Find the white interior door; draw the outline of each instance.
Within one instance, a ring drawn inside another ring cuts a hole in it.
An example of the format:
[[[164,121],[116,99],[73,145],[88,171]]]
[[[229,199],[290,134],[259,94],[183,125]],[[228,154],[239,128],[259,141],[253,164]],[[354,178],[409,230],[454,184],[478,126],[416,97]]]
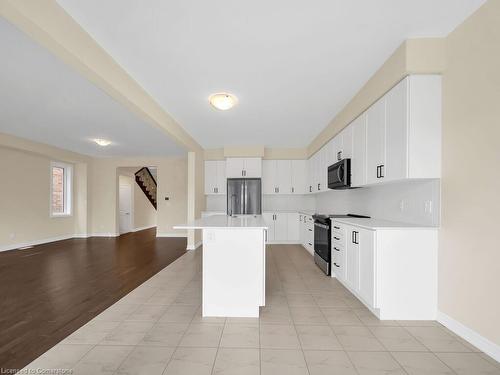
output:
[[[120,223],[119,224],[120,234],[127,233],[132,231],[132,186],[128,184],[119,184],[119,211],[120,209],[119,219]]]

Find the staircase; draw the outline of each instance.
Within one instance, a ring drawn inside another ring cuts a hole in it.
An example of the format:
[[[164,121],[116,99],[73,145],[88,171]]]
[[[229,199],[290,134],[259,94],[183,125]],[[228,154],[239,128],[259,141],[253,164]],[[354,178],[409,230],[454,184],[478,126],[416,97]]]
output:
[[[144,193],[155,209],[157,209],[157,183],[151,172],[148,167],[142,167],[139,171],[135,172],[135,180],[136,182]]]

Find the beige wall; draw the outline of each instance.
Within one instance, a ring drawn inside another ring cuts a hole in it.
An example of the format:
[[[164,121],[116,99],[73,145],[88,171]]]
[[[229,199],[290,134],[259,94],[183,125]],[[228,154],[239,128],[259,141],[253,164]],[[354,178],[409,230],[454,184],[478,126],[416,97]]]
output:
[[[93,159],[89,167],[89,188],[91,200],[90,209],[90,232],[94,235],[114,235],[118,233],[119,226],[118,215],[118,174],[117,169],[121,167],[128,167],[157,166],[157,171],[158,194],[157,229],[159,235],[185,235],[185,231],[177,231],[172,228],[175,224],[185,223],[187,219],[187,160],[183,158],[163,158],[125,159],[108,158],[104,159]],[[168,202],[164,197],[169,197]]]
[[[223,160],[227,157],[261,157],[264,159],[306,159],[308,155],[306,148],[274,148],[254,147],[236,148],[234,147],[229,149],[220,148],[216,149],[206,149],[204,152],[204,156],[205,160]]]
[[[14,245],[18,245],[70,236],[81,229],[76,227],[78,222],[78,212],[86,207],[73,204],[73,214],[69,217],[50,217],[50,166],[51,158],[19,150],[12,149],[0,146],[0,172],[1,176],[0,189],[0,249],[6,249]]]
[[[447,66],[443,76],[443,166],[442,189],[442,226],[440,234],[439,281],[439,310],[499,345],[500,341],[500,301],[498,289],[500,285],[500,244],[498,235],[500,202],[500,1],[490,0],[446,38]]]

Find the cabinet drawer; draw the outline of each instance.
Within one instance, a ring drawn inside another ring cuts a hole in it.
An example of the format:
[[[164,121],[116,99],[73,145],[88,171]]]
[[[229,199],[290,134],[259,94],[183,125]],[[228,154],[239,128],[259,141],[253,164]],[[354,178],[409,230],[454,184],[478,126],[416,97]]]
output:
[[[344,246],[345,244],[345,238],[344,234],[341,234],[337,232],[333,232],[335,233],[332,233],[332,239],[331,237],[332,242],[332,246],[333,244],[337,244],[340,246]]]
[[[341,235],[344,235],[345,233],[345,227],[344,225],[334,221],[332,223],[332,233],[337,233]]]

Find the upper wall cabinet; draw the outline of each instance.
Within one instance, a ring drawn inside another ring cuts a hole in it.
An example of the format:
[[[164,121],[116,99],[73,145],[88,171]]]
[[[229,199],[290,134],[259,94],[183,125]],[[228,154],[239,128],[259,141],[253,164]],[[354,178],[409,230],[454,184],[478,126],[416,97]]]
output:
[[[366,111],[367,131],[367,183],[371,184],[388,181],[423,178],[439,178],[441,173],[441,77],[437,75],[416,75],[407,77],[403,80]]]
[[[217,195],[218,194],[222,195],[226,194],[226,165],[225,161],[205,161],[205,194]]]
[[[261,158],[226,158],[226,174],[227,178],[262,178],[262,162]]]
[[[351,128],[352,132],[351,167],[351,187],[359,187],[366,184],[366,160],[367,162],[366,153],[366,114],[362,114],[350,124],[348,128]]]
[[[306,194],[307,176],[307,160],[291,160],[291,194]]]
[[[306,160],[264,160],[263,163],[262,181],[264,194],[305,194],[306,174]]]

